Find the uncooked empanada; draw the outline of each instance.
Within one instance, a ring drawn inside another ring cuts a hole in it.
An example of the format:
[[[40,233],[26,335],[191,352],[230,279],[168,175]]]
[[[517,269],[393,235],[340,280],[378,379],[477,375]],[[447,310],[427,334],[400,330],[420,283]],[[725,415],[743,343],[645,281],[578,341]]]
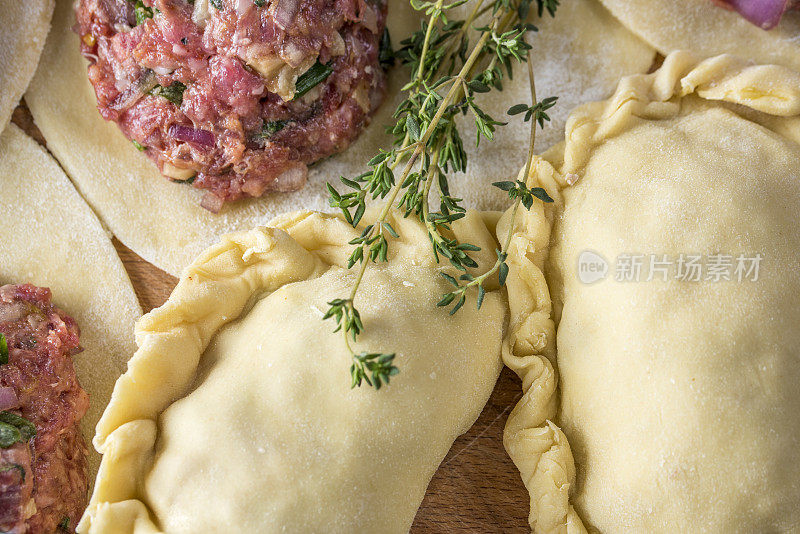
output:
[[[78,531],[95,533],[300,532],[407,532],[431,477],[455,439],[472,425],[489,397],[501,368],[500,349],[506,318],[505,296],[498,290],[488,291],[481,310],[468,305],[452,317],[436,304],[448,286],[433,258],[424,225],[415,220],[389,217],[402,238],[391,241],[389,262],[368,268],[356,300],[366,331],[355,350],[395,351],[400,373],[381,389],[350,388],[350,357],[332,321],[321,320],[329,300],[348,296],[356,272],[344,268],[353,246],[346,243],[361,234],[337,216],[305,212],[273,220],[273,227],[228,235],[184,270],[183,276],[166,304],[143,317],[136,327],[137,350],[98,427],[95,445],[104,455],[94,494]],[[470,213],[453,227],[457,237],[483,248],[475,257],[483,267],[493,264],[496,244],[491,234],[498,215]]]
[[[701,61],[684,52],[672,53],[656,73],[625,78],[612,99],[578,108],[568,120],[566,144],[538,163],[532,185],[543,184],[557,200],[548,275],[558,322],[557,360],[553,360],[553,336],[548,299],[541,272],[547,241],[547,217],[533,228],[519,228],[509,283],[511,314],[503,359],[522,377],[526,395],[509,418],[504,441],[531,494],[531,527],[537,532],[583,532],[584,526],[603,532],[795,532],[800,526],[800,399],[796,393],[800,377],[800,279],[797,275],[800,235],[795,231],[800,204],[800,74],[784,67],[755,65],[726,55]],[[555,363],[560,377],[560,407],[556,401]]]
[[[601,0],[604,5],[629,29],[663,54],[679,50],[689,50],[704,57],[710,57],[725,53],[738,55],[759,63],[784,65],[800,71],[800,12],[788,11],[776,28],[766,31],[749,22],[736,12],[722,7],[714,0]]]

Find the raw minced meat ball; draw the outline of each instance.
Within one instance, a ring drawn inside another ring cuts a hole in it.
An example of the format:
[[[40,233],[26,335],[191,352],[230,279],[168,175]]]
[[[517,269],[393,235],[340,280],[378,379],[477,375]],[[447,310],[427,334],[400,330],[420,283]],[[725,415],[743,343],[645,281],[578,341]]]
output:
[[[343,150],[357,137],[385,96],[385,78],[380,59],[386,15],[386,0],[80,0],[77,5],[77,26],[83,55],[90,61],[89,78],[94,87],[101,116],[117,123],[125,135],[152,158],[166,177],[207,191],[201,204],[215,212],[227,201],[260,196],[268,191],[296,191],[306,183],[307,165]]]

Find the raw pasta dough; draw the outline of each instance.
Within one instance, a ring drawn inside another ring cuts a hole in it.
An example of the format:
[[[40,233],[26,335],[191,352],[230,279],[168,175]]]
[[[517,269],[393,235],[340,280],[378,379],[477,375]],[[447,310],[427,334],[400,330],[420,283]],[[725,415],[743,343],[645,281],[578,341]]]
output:
[[[52,289],[54,303],[76,319],[81,330],[81,345],[85,350],[73,358],[80,383],[90,395],[90,408],[82,422],[83,435],[89,440],[94,433],[94,428],[110,397],[115,380],[124,372],[126,362],[133,349],[132,328],[141,311],[128,277],[109,239],[97,219],[80,197],[56,163],[37,144],[14,125],[9,125],[0,138],[0,239],[3,248],[0,254],[0,284],[27,282]],[[95,474],[100,462],[99,454],[92,452],[89,457],[90,473]]]
[[[224,208],[220,215],[211,214],[198,205],[200,193],[184,185],[169,182],[159,174],[153,163],[135,149],[114,124],[103,121],[96,110],[96,100],[86,74],[86,62],[80,57],[78,38],[71,29],[73,23],[72,0],[58,0],[52,33],[41,65],[26,98],[36,122],[46,138],[49,146],[89,203],[118,238],[145,259],[175,276],[222,233],[265,224],[278,214],[302,208],[329,211],[326,181],[360,174],[379,147],[387,147],[391,140],[383,133],[385,125],[395,122],[391,116],[400,100],[398,91],[408,77],[404,69],[396,68],[390,80],[389,96],[369,128],[344,152],[311,168],[308,183],[299,193],[278,194]],[[587,0],[574,0],[564,5],[557,21],[544,23],[542,34],[531,39],[545,59],[542,63],[542,94],[556,91],[564,97],[576,95],[575,100],[564,99],[563,110],[585,99],[599,98],[611,92],[619,75],[647,70],[655,52],[626,30],[600,7]],[[474,151],[468,175],[456,177],[454,193],[465,199],[465,204],[479,209],[500,209],[506,206],[503,192],[493,190],[491,183],[517,171],[523,161],[508,157],[505,149],[516,146],[520,136],[527,140],[527,126],[509,126],[523,131],[497,143],[482,143],[482,149]],[[388,21],[395,45],[419,26],[419,19],[406,0],[391,0]],[[512,99],[529,100],[525,75],[510,86],[510,96],[502,98],[491,106],[493,114],[502,121]],[[473,139],[465,139],[465,146],[475,145]]]
[[[800,13],[789,11],[777,27],[769,31],[763,30],[745,20],[738,13],[716,6],[712,0],[601,0],[604,5],[628,28],[665,55],[676,50],[689,50],[704,57],[728,53],[751,59],[758,63],[784,65],[800,71]]]
[[[54,0],[0,0],[0,133],[4,130],[9,121],[13,110],[21,98],[33,76],[49,30],[54,7]]]
[[[506,313],[502,292],[490,290],[480,311],[468,305],[452,318],[435,304],[448,287],[432,258],[425,229],[419,222],[393,218],[390,222],[402,237],[392,243],[389,264],[368,269],[357,302],[367,331],[355,350],[394,350],[400,373],[378,392],[366,386],[350,389],[349,360],[341,333],[333,333],[333,321],[321,321],[327,301],[347,295],[356,274],[343,268],[353,246],[346,243],[361,233],[337,217],[307,211],[274,220],[275,229],[262,228],[229,235],[190,265],[166,305],[143,317],[135,329],[139,349],[117,385],[94,442],[104,456],[96,490],[78,531],[95,533],[296,532],[407,532],[431,477],[457,436],[469,429],[488,399],[500,370],[500,346]],[[495,244],[491,232],[497,216],[471,213],[454,228],[459,238],[480,245],[479,263],[491,266]]]
[[[531,526],[538,532],[582,532],[573,510],[577,510],[587,527],[603,532],[795,532],[800,524],[800,399],[795,392],[800,379],[800,302],[800,280],[795,272],[800,238],[795,230],[800,195],[800,74],[780,66],[755,66],[727,55],[700,62],[687,53],[674,53],[655,74],[625,78],[612,99],[578,108],[568,120],[566,145],[550,153],[537,169],[535,180],[550,187],[559,202],[548,276],[556,305],[560,407],[555,411],[553,369],[543,344],[553,338],[545,315],[529,314],[539,327],[528,330],[516,327],[514,309],[544,300],[509,288],[512,311],[509,342],[516,351],[504,359],[523,376],[526,397],[508,420],[505,443],[532,494]],[[700,255],[706,267],[699,282],[677,280],[680,255]],[[626,257],[643,255],[639,281],[624,281]],[[736,271],[738,257],[751,258],[762,255],[758,276]],[[728,256],[730,281],[714,281],[714,255]],[[665,279],[660,269],[650,270],[650,255],[675,262]],[[587,263],[606,266],[605,276],[589,277]],[[575,457],[573,462],[563,435],[568,437]]]

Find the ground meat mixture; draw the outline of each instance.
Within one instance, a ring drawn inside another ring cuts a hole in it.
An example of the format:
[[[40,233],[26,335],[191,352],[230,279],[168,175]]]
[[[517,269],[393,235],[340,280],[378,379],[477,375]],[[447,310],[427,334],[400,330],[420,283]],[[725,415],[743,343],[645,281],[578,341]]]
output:
[[[207,191],[201,204],[215,212],[226,202],[248,196],[257,197],[269,191],[293,191],[305,185],[308,165],[344,149],[357,137],[385,95],[385,77],[380,58],[386,15],[386,0],[78,0],[77,25],[83,55],[90,61],[89,76],[97,97],[99,110],[104,119],[116,122],[127,137],[154,159],[165,176]]]
[[[88,396],[78,383],[73,365],[72,356],[81,350],[79,346],[79,330],[74,320],[52,305],[50,290],[25,284],[0,287],[0,388],[0,532],[38,534],[73,531],[87,503],[88,478],[87,461],[88,450],[79,429],[79,422],[88,407]]]

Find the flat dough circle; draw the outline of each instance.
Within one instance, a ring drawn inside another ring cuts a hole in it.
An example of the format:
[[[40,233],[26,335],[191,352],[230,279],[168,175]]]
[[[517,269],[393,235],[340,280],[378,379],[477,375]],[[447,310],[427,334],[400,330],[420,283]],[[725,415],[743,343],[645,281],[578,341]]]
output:
[[[573,502],[586,523],[602,532],[790,532],[800,524],[800,399],[796,393],[800,377],[800,282],[795,269],[800,236],[795,230],[800,198],[800,74],[783,68],[751,66],[722,57],[693,66],[685,55],[670,56],[657,74],[625,80],[613,100],[579,109],[570,120],[564,170],[577,174],[579,182],[563,191],[565,207],[553,236],[551,288],[562,310],[558,330],[558,364],[562,402],[556,420],[570,440],[577,468]],[[699,282],[676,280],[679,255],[701,255],[705,267]],[[608,261],[608,275],[593,283],[578,268],[587,251]],[[617,281],[624,255],[644,255],[639,281]],[[729,256],[731,281],[714,281],[710,265],[717,254]],[[762,255],[757,281],[735,270],[739,256],[751,258]],[[650,254],[673,262],[665,282],[659,270],[649,282]],[[751,97],[766,114],[745,109]],[[715,101],[716,97],[741,105],[737,108]]]
[[[216,216],[197,205],[201,194],[187,186],[168,182],[145,156],[137,151],[114,124],[103,121],[97,112],[95,96],[86,75],[86,62],[80,57],[78,39],[73,30],[72,0],[59,0],[47,49],[26,99],[36,122],[47,140],[48,146],[104,222],[119,239],[146,260],[175,276],[222,233],[265,224],[276,215],[301,208],[330,212],[326,181],[338,182],[338,176],[359,175],[378,148],[391,142],[383,132],[385,124],[390,124],[405,74],[397,68],[390,80],[390,94],[398,95],[383,105],[368,129],[344,152],[312,167],[306,187],[298,193],[278,194],[228,207]],[[541,36],[535,37],[537,49],[551,53],[543,60],[542,91],[555,90],[572,95],[580,84],[590,88],[577,98],[597,98],[610,92],[621,74],[648,69],[654,53],[598,7],[585,0],[565,4],[562,22],[546,23]],[[489,184],[516,173],[524,158],[525,150],[518,147],[519,135],[499,144],[482,143],[482,149],[473,153],[469,174],[455,178],[453,192],[465,200],[465,205],[479,209],[498,209],[507,205],[503,194]],[[396,47],[403,36],[418,28],[418,17],[405,0],[397,0],[390,4],[389,24]],[[512,99],[504,97],[491,107],[497,119],[503,120]],[[565,84],[555,70],[582,74]],[[511,89],[511,95],[529,101],[526,89]],[[570,9],[583,16],[582,23],[568,16]],[[523,75],[520,88],[528,87]],[[527,139],[527,125],[521,136]],[[587,66],[585,57],[594,58]],[[603,54],[593,53],[599,46]],[[475,143],[467,139],[465,147]],[[548,79],[558,80],[550,86]]]
[[[10,119],[13,110],[21,98],[33,76],[44,46],[54,8],[54,0],[0,0],[0,133],[4,130]]]
[[[350,356],[332,321],[321,320],[328,301],[348,295],[356,273],[343,267],[353,247],[347,243],[361,233],[336,216],[302,212],[275,220],[275,227],[228,235],[189,266],[166,304],[143,317],[136,327],[137,350],[126,373],[118,382],[94,442],[105,455],[94,494],[78,531],[95,533],[296,532],[408,532],[432,475],[458,435],[467,431],[483,409],[501,369],[500,346],[506,315],[505,296],[489,286],[481,311],[471,302],[453,317],[435,304],[449,289],[431,255],[426,230],[419,221],[389,217],[401,238],[392,242],[390,262],[367,270],[357,302],[366,329],[355,350],[394,350],[400,373],[380,390],[350,387]],[[490,231],[497,216],[470,213],[453,227],[458,237],[483,247],[476,257],[484,267],[492,264],[496,244]]]
[[[27,282],[52,289],[53,302],[76,320],[81,330],[81,345],[85,350],[73,358],[80,383],[90,396],[90,408],[82,422],[82,430],[87,441],[93,436],[95,427],[110,397],[115,381],[125,370],[127,361],[134,349],[132,328],[141,311],[131,284],[111,242],[97,219],[75,190],[55,161],[34,141],[12,124],[0,137],[0,227],[0,241],[3,245],[0,257],[0,284]],[[100,455],[92,451],[88,459],[92,480],[100,462]]]
[[[721,8],[709,0],[601,0],[604,5],[626,26],[665,55],[677,50],[689,50],[703,57],[709,57],[727,53],[751,59],[758,63],[784,65],[800,71],[800,13],[788,12],[777,27],[769,31],[763,30],[745,20],[738,13]]]

